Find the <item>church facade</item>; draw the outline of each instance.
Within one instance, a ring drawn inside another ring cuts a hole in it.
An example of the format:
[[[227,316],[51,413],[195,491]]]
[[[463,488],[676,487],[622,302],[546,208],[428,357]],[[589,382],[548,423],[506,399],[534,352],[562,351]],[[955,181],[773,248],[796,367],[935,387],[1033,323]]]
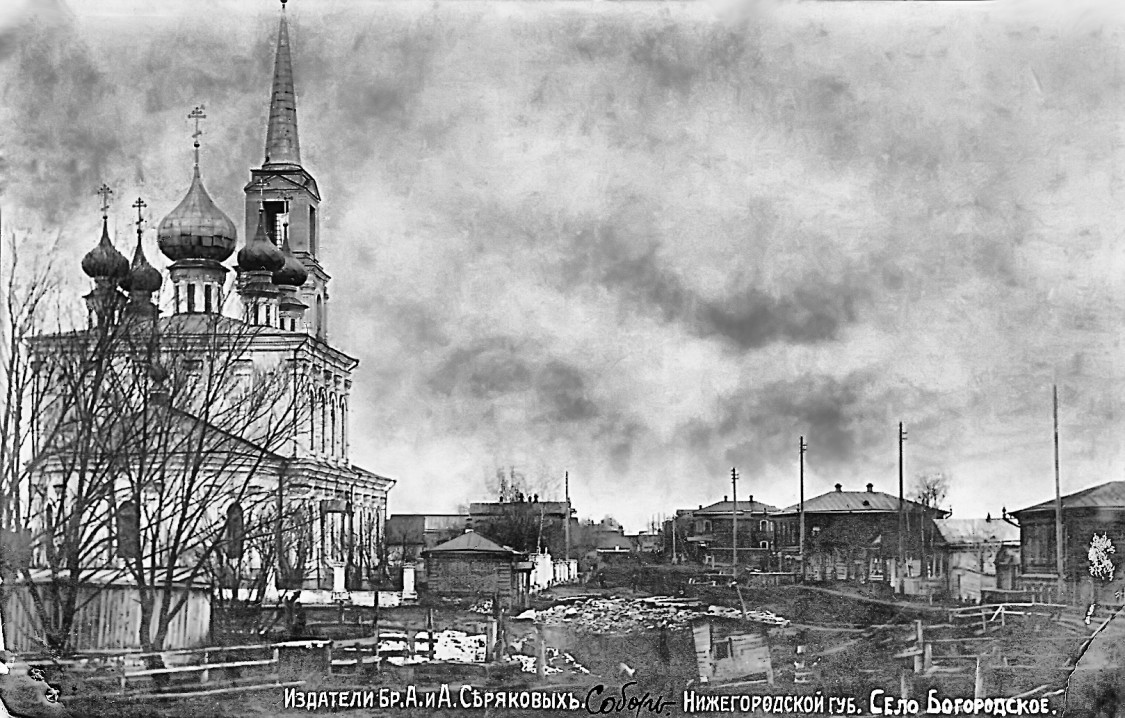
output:
[[[349,402],[357,360],[329,341],[329,276],[321,262],[320,188],[301,160],[291,53],[284,5],[278,31],[264,158],[245,187],[245,239],[240,244],[235,223],[216,205],[204,187],[196,109],[195,160],[191,181],[183,200],[158,223],[157,246],[170,263],[165,277],[146,259],[142,200],[137,199],[137,238],[131,262],[115,247],[107,229],[108,188],[104,188],[102,238],[83,259],[82,268],[95,285],[86,298],[90,324],[83,330],[37,336],[31,343],[37,386],[34,481],[23,501],[33,539],[31,565],[45,586],[64,578],[76,584],[111,583],[141,592],[153,594],[142,623],[161,633],[159,648],[182,643],[165,635],[175,630],[176,612],[158,593],[204,586],[227,590],[227,598],[305,594],[303,600],[340,599],[342,591],[373,590],[382,576],[387,495],[395,481],[350,463]],[[82,616],[53,630],[78,630]]]

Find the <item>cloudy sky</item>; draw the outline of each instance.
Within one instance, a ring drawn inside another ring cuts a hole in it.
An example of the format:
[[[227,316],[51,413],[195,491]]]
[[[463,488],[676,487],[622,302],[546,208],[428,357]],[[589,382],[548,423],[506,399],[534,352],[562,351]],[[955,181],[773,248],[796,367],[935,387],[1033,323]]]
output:
[[[289,2],[303,158],[323,191],[323,261],[331,274],[331,340],[361,360],[352,399],[352,460],[396,479],[391,512],[446,511],[483,496],[495,467],[516,465],[546,495],[561,497],[565,469],[581,516],[615,515],[636,531],[657,515],[723,498],[731,465],[742,473],[739,492],[783,507],[797,500],[797,437],[808,437],[808,493],[843,485],[897,491],[897,422],[907,424],[906,473],[946,472],[955,516],[972,517],[1028,505],[1053,496],[1051,384],[1059,383],[1063,492],[1125,477],[1125,256],[1121,223],[1123,143],[1122,50],[1125,19],[1081,4],[1007,2],[395,2],[295,0]],[[210,192],[238,225],[249,167],[261,165],[278,2],[270,0],[36,0],[0,10],[0,194],[7,228],[64,236],[59,265],[77,296],[86,289],[77,261],[98,237],[98,185],[107,181],[122,199],[143,195],[159,219],[176,205],[191,178],[191,107],[207,105],[202,168]],[[125,249],[131,212],[122,200],[111,211]]]

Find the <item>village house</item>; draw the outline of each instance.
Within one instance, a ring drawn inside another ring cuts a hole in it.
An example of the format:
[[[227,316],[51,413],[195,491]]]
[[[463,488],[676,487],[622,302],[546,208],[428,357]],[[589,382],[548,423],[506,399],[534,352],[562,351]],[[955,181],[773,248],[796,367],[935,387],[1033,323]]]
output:
[[[1019,588],[1035,592],[1044,600],[1061,600],[1081,603],[1094,602],[1121,602],[1118,593],[1125,589],[1125,576],[1115,571],[1113,580],[1096,579],[1090,574],[1090,547],[1095,536],[1105,536],[1115,548],[1125,542],[1125,481],[1115,481],[1101,484],[1061,497],[1062,509],[1064,595],[1060,596],[1056,557],[1056,503],[1054,498],[1008,514],[1019,526],[1021,575],[1019,581]],[[1123,558],[1116,553],[1109,553],[1108,558],[1116,568]]]
[[[842,484],[835,484],[835,490],[804,501],[805,521],[805,545],[804,578],[810,581],[845,581],[867,584],[879,584],[897,592],[901,578],[903,594],[926,595],[937,593],[943,588],[941,554],[942,539],[934,520],[946,517],[948,512],[907,500],[902,501],[904,522],[903,547],[905,562],[898,560],[900,498],[874,490],[873,484],[867,483],[865,491],[844,491]],[[800,573],[800,506],[794,505],[772,515],[777,525],[777,544],[782,555],[782,569]]]
[[[944,542],[943,553],[947,595],[954,600],[981,602],[983,592],[995,590],[1008,591],[1015,589],[1019,552],[1019,528],[999,518],[993,519],[990,515],[982,519],[937,519],[934,523]]]
[[[735,558],[734,537],[737,530],[737,562],[739,567],[766,571],[772,567],[775,544],[775,526],[772,514],[779,510],[775,506],[755,501],[752,495],[745,501],[732,502],[727,495],[720,501],[707,506],[700,505],[698,509],[678,511],[676,520],[664,530],[670,534],[674,530],[677,551],[681,560],[685,554],[690,560],[716,566],[731,566]]]
[[[496,543],[468,528],[463,534],[422,553],[426,566],[427,591],[434,596],[493,598],[509,609],[526,607],[531,588],[531,576],[535,566],[527,554]]]

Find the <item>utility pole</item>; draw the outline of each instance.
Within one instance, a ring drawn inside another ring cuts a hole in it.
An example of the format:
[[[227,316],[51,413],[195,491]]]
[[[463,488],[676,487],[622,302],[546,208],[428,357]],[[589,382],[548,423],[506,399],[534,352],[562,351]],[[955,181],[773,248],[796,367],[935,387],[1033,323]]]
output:
[[[806,520],[805,516],[804,495],[804,459],[807,448],[807,444],[803,435],[799,441],[799,467],[800,493],[799,516],[799,547],[800,581],[804,582],[806,573],[805,569],[806,565],[805,544]]]
[[[903,454],[903,446],[907,438],[907,433],[904,429],[902,421],[899,424],[898,457],[899,498],[898,519],[898,571],[898,594],[903,595],[905,586],[904,575],[906,564],[905,539],[905,520]]]
[[[1059,599],[1061,603],[1065,592],[1063,532],[1061,491],[1060,482],[1059,439],[1058,418],[1058,400],[1057,383],[1053,387],[1053,412],[1054,446],[1055,509],[1056,559],[1056,568],[1058,580]]]
[[[737,581],[737,479],[738,477],[736,468],[732,467],[731,471],[732,493],[732,567]]]
[[[564,556],[565,560],[569,561],[570,536],[571,506],[569,492],[569,473],[567,470],[564,475],[564,485],[566,505],[566,512],[564,534],[565,547],[564,552]]]

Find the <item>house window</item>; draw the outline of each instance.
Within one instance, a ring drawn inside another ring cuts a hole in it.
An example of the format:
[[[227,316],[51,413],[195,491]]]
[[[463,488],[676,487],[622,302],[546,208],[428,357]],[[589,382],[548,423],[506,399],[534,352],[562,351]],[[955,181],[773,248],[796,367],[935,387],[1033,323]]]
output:
[[[767,532],[769,529],[769,522],[766,520],[761,520],[759,524],[759,530],[762,532]]]
[[[769,542],[767,541],[760,541],[758,546],[762,549],[768,549],[769,547]]]

